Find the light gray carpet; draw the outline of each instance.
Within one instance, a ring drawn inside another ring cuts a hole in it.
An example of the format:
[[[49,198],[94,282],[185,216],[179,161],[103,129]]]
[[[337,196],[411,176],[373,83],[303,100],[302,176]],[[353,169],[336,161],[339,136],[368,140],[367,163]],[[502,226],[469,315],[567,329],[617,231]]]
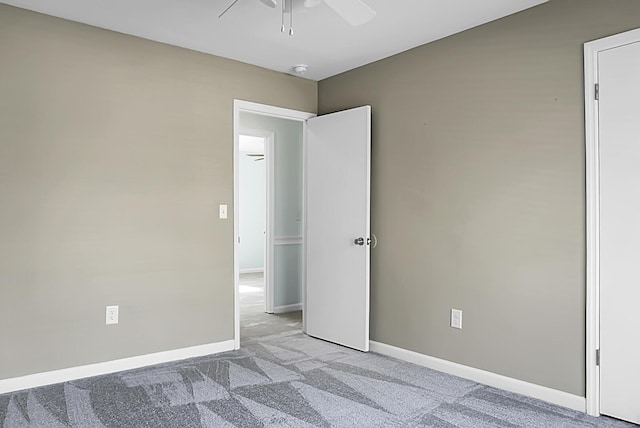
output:
[[[592,418],[580,413],[375,354],[365,354],[307,337],[300,332],[300,313],[278,316],[262,314],[259,310],[247,312],[244,317],[242,350],[238,351],[92,378],[0,396],[0,425],[7,428],[30,427],[401,427],[628,427],[634,426],[608,418]]]

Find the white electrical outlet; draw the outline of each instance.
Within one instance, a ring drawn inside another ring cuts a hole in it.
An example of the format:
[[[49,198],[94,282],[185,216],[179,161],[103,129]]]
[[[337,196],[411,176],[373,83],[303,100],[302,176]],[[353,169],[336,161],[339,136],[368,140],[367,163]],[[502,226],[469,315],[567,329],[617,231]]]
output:
[[[119,307],[117,305],[115,306],[107,306],[106,309],[106,323],[107,325],[114,324],[118,324],[119,311]]]
[[[459,329],[462,329],[462,310],[456,309],[451,309],[451,327]]]

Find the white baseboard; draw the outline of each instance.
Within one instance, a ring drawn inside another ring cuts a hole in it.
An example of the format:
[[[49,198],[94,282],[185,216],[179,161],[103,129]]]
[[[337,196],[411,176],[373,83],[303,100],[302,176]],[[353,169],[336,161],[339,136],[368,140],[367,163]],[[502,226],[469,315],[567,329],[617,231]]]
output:
[[[516,379],[475,368],[444,360],[382,343],[370,341],[370,351],[457,376],[490,386],[531,397],[582,412],[586,411],[586,399],[576,395]]]
[[[239,274],[245,274],[258,273],[262,273],[264,272],[264,268],[250,268],[248,269],[241,269],[239,270]]]
[[[84,378],[139,368],[147,366],[197,357],[229,351],[234,349],[234,340],[214,343],[167,351],[92,364],[40,373],[19,377],[0,380],[0,394],[49,385]]]
[[[300,303],[296,304],[288,305],[284,306],[280,306],[274,307],[274,314],[278,314],[290,312],[298,311],[302,310],[302,305],[303,304]]]

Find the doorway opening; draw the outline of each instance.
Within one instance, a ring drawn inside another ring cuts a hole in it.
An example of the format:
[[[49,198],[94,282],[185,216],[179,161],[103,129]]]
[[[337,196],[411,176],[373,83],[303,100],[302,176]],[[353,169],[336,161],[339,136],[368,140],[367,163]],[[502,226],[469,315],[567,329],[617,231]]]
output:
[[[314,114],[279,108],[242,101],[234,101],[234,288],[235,348],[240,349],[240,336],[244,341],[280,333],[293,329],[302,330],[303,293],[304,215],[303,173],[304,135],[305,120]]]
[[[272,300],[266,296],[268,287],[273,283],[267,280],[271,270],[267,260],[267,211],[268,175],[271,158],[265,149],[273,144],[273,133],[250,130],[242,130],[239,136],[239,157],[238,161],[239,173],[239,234],[238,238],[239,248],[239,266],[240,282],[239,286],[241,313],[265,312],[272,313]]]
[[[371,106],[363,106],[317,117],[313,114],[236,100],[234,106],[234,289],[235,348],[239,350],[241,334],[245,337],[250,333],[241,329],[239,265],[238,261],[239,237],[239,144],[241,129],[255,129],[274,133],[274,144],[267,146],[266,159],[271,158],[273,178],[268,187],[266,236],[267,284],[272,283],[273,319],[279,314],[298,312],[297,329],[310,336],[366,352],[369,348],[369,334],[370,246],[378,241],[370,237],[370,186]],[[262,322],[248,322],[247,327],[260,326]]]

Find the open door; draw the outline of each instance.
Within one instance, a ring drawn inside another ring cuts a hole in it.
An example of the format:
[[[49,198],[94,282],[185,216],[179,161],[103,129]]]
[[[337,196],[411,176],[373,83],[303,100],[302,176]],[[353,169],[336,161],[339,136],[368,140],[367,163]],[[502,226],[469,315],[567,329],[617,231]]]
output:
[[[363,351],[369,351],[370,245],[370,161],[371,129],[371,106],[367,106],[313,118],[307,121],[306,170],[306,254],[305,262],[306,290],[305,326],[308,335]]]
[[[640,274],[637,263],[640,256],[640,225],[638,221],[639,200],[637,196],[640,183],[640,147],[638,136],[640,132],[640,103],[640,41],[603,51],[598,54],[599,99],[598,106],[600,181],[600,351],[600,397],[601,413],[640,425],[640,344],[637,333],[640,328],[640,314],[637,309],[640,298]]]

